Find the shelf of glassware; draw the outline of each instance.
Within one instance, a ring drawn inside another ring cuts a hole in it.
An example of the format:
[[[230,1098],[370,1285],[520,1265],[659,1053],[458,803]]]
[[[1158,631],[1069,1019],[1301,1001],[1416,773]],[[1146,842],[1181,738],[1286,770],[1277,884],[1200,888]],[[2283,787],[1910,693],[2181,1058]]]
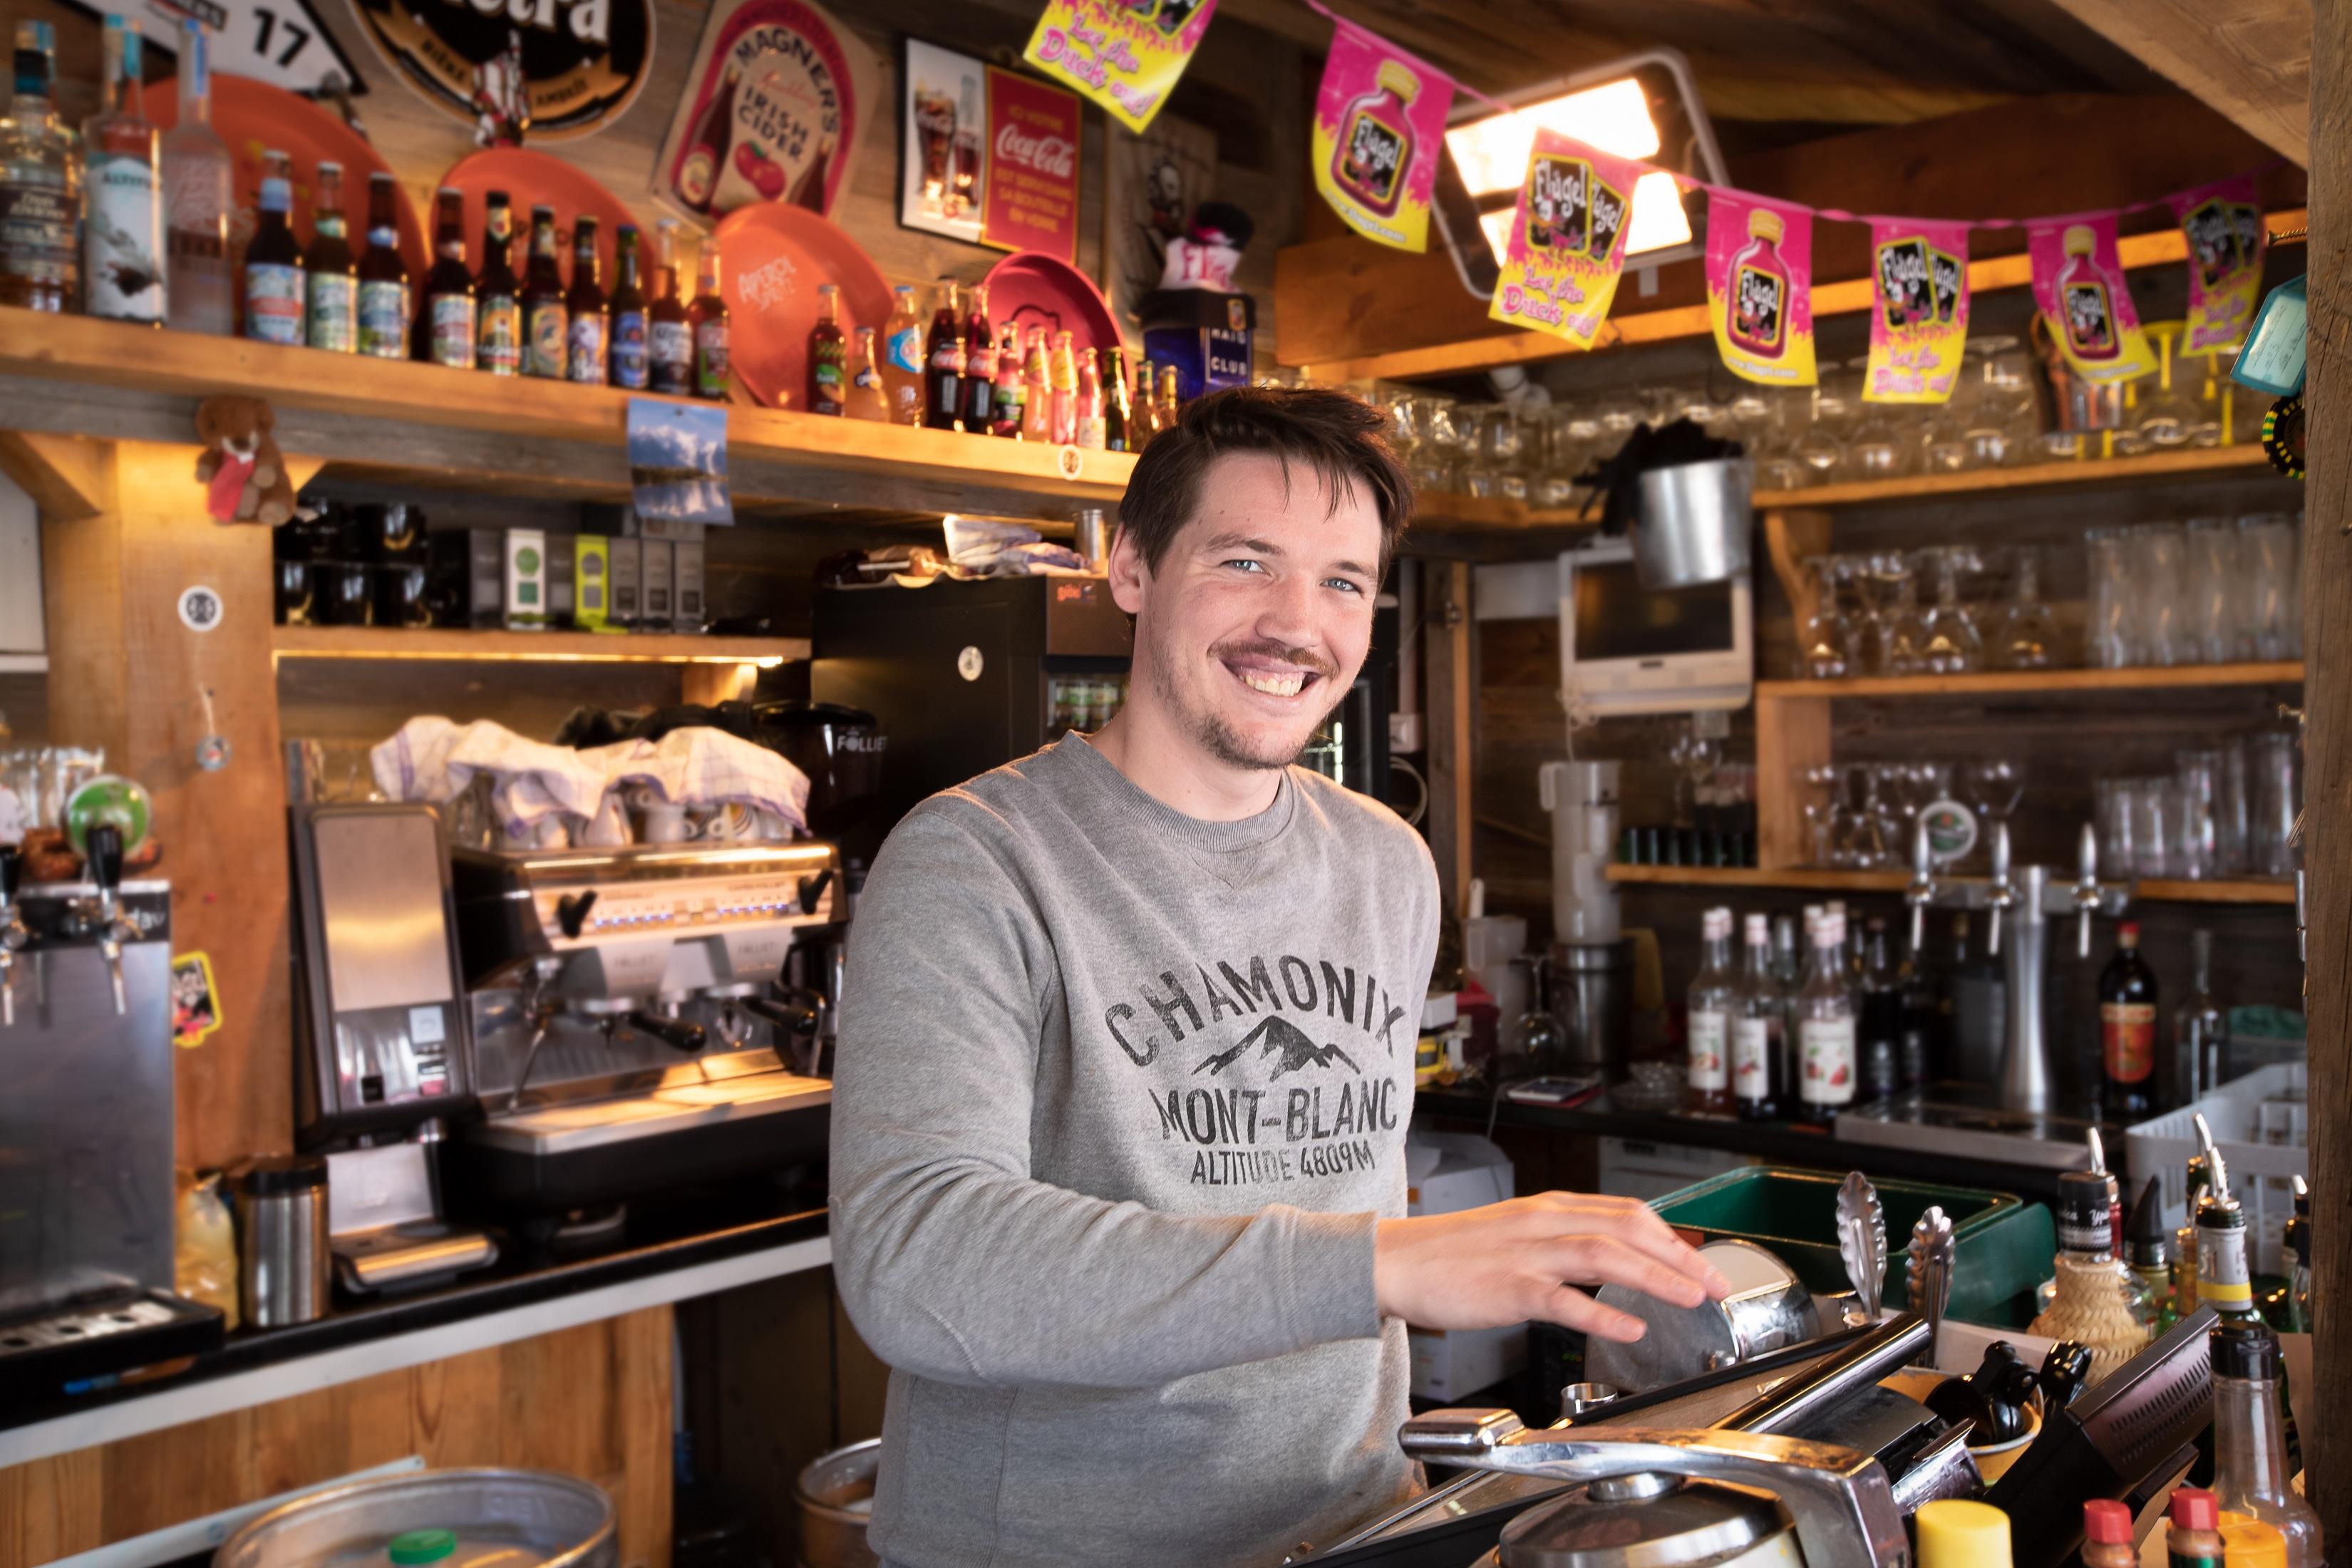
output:
[[[1811,891],[1899,893],[1909,884],[1909,873],[1899,870],[1850,870],[1815,868],[1760,868],[1612,864],[1606,870],[1611,881],[1621,884],[1737,889],[1784,889]],[[2135,884],[2135,896],[2144,901],[2234,904],[2292,905],[2294,895],[2292,882],[2273,880],[2151,879]]]
[[[2194,447],[2106,459],[2089,455],[2080,459],[1833,484],[1792,490],[1756,490],[1752,503],[1758,510],[1852,506],[2034,489],[2106,486],[2120,487],[2147,480],[2262,468],[2268,460],[2258,442],[2220,447]]]
[[[2305,678],[2301,659],[2221,664],[1977,672],[1965,674],[1761,680],[1755,686],[1758,699],[1774,700],[1948,695],[2015,695],[2295,684]]]
[[[464,628],[415,629],[330,626],[278,626],[272,632],[272,650],[278,659],[440,660],[516,662],[651,663],[772,667],[809,658],[809,639],[782,637],[729,637],[683,634],[614,634]]]

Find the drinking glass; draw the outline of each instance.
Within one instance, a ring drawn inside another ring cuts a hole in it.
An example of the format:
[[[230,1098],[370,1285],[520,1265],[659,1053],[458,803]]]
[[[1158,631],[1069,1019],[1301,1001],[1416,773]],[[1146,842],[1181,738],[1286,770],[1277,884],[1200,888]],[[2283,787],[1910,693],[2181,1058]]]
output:
[[[2147,776],[2128,781],[2133,839],[2133,875],[2144,879],[2160,879],[2174,876],[2175,809],[2173,780],[2164,776]]]
[[[2234,742],[2220,752],[2222,766],[2217,819],[2217,848],[2222,873],[2231,875],[2251,871],[2249,841],[2251,804],[2248,748]]]
[[[2123,668],[2137,662],[2137,618],[2127,546],[2128,529],[2100,527],[2086,531],[2086,630],[2091,663],[2098,668]]]
[[[2220,751],[2206,749],[2177,752],[2174,775],[2177,814],[2173,875],[2189,879],[2209,879],[2220,874],[2222,868],[2220,845],[2222,763]]]
[[[2137,625],[2134,640],[2140,663],[2160,667],[2194,663],[2199,655],[2184,605],[2187,589],[2187,536],[2180,524],[2145,524],[2127,531],[2128,567]]]
[[[1991,648],[1991,661],[2000,668],[2011,669],[2045,668],[2054,665],[2058,630],[2051,609],[2039,598],[2039,552],[2032,547],[2019,547],[2011,552],[2011,590],[1996,622]]]
[[[2233,521],[2226,518],[2191,519],[2187,525],[2187,633],[2195,644],[2197,660],[2221,664],[2248,658],[2249,648],[2242,612],[2246,596],[2241,534]]]
[[[1843,607],[1841,585],[1847,574],[1844,557],[1825,555],[1808,558],[1801,564],[1813,587],[1812,609],[1800,626],[1801,664],[1807,676],[1816,679],[1836,679],[1853,673],[1858,661],[1855,657],[1855,623]]]
[[[1916,430],[1884,405],[1867,405],[1851,424],[1845,443],[1844,472],[1853,479],[1881,479],[1906,477],[1916,472],[1924,454]]]
[[[2157,371],[2137,384],[2137,427],[2138,435],[2156,449],[2173,449],[2188,445],[2201,418],[2199,403],[2187,385],[2193,368],[2176,362],[2176,350],[2185,321],[2149,323],[2144,330],[2159,353]]]
[[[2258,433],[2259,420],[2255,418],[2251,428],[2239,428],[2239,420],[2247,406],[2238,401],[2239,390],[2228,374],[2232,356],[2209,353],[2194,358],[2196,420],[2189,427],[2188,445],[2197,447],[2214,447],[2247,439]]]
[[[2295,569],[2299,531],[2293,514],[2273,513],[2240,519],[2242,565],[2244,574],[2244,632],[2252,657],[2267,661],[2301,657],[2299,597]]]
[[[1958,781],[1962,801],[1976,812],[1985,830],[1984,838],[1989,856],[1993,826],[2008,822],[2018,807],[2025,787],[2023,768],[2009,758],[1995,756],[1971,760],[1958,766]]]
[[[1871,557],[1871,574],[1881,584],[1887,597],[1876,621],[1877,640],[1874,659],[1876,673],[1895,676],[1917,675],[1929,669],[1927,649],[1929,639],[1928,628],[1917,604],[1916,575],[1904,554],[1891,552]]]
[[[1967,551],[1953,547],[1942,547],[1920,552],[1934,574],[1936,600],[1921,619],[1923,637],[1919,650],[1926,668],[1933,674],[1964,674],[1982,667],[1984,645],[1971,613],[1959,597],[1959,573],[1971,558]]]
[[[2095,781],[2095,815],[2102,868],[2110,868],[2109,874],[2132,874],[2137,861],[2134,830],[2133,792],[2135,781],[2110,777]]]
[[[1425,421],[1422,434],[1428,455],[1425,471],[1427,487],[1439,491],[1459,493],[1462,488],[1462,465],[1469,441],[1467,425],[1462,409],[1449,398],[1431,396],[1419,404],[1419,416]],[[1417,472],[1416,482],[1424,482]]]
[[[1801,805],[1807,826],[1808,863],[1817,867],[1837,866],[1840,824],[1839,794],[1840,773],[1835,767],[1824,764],[1806,768],[1801,775],[1808,792]]]
[[[2301,805],[2298,788],[2299,758],[2294,736],[2282,731],[2257,731],[2240,738],[2245,752],[2250,797],[2248,858],[2250,867],[2258,876],[2291,877],[2294,868],[2290,838]]]

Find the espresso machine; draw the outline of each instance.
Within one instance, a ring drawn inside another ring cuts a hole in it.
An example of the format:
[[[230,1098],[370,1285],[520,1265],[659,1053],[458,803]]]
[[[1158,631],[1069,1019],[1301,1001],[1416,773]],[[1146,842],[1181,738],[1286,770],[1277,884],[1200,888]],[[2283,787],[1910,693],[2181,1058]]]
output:
[[[838,924],[848,913],[839,851],[831,842],[718,841],[586,849],[456,850],[450,859],[482,1116],[452,1142],[452,1189],[473,1212],[522,1225],[536,1240],[584,1240],[619,1229],[628,1200],[665,1188],[783,1168],[821,1155],[826,1145],[831,1090],[820,1057],[836,981]]]
[[[174,1296],[174,1070],[169,884],[160,879],[122,880],[123,839],[115,826],[88,829],[86,881],[26,884],[18,848],[0,844],[0,1070],[8,1087],[0,1096],[0,1404],[60,1393],[69,1384],[204,1352],[220,1343],[220,1311]]]

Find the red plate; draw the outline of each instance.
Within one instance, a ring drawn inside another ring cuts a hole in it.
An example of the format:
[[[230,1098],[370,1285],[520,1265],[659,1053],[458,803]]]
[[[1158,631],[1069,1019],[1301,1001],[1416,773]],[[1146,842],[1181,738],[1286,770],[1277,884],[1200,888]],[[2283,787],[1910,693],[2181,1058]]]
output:
[[[839,285],[841,326],[853,349],[859,326],[885,327],[892,311],[892,289],[873,261],[848,233],[814,211],[766,201],[734,211],[715,230],[720,247],[722,294],[730,310],[730,353],[733,369],[744,388],[768,407],[805,409],[808,336],[817,319],[817,287],[828,282]]]
[[[478,267],[488,191],[503,191],[509,198],[516,232],[509,263],[520,277],[525,270],[532,206],[542,204],[553,206],[563,273],[568,280],[574,217],[584,214],[598,220],[603,283],[608,293],[614,282],[617,231],[622,226],[641,226],[622,202],[596,179],[563,159],[529,148],[502,147],[476,152],[451,166],[438,184],[462,191],[469,263]],[[655,289],[656,238],[648,229],[641,241],[645,287],[650,294]],[[691,294],[693,258],[690,249],[677,258],[684,293]],[[691,235],[681,237],[690,247]]]
[[[1054,331],[1070,330],[1076,348],[1100,350],[1121,346],[1121,337],[1109,306],[1091,279],[1073,266],[1045,253],[1024,250],[1001,259],[986,278],[992,322],[999,328],[1015,324],[1025,334],[1029,327],[1045,327],[1049,341]]]
[[[213,74],[212,123],[231,152],[235,166],[234,247],[240,253],[256,227],[265,150],[286,152],[292,163],[296,231],[307,239],[318,163],[323,161],[341,163],[342,196],[353,253],[364,248],[371,174],[394,172],[374,148],[342,122],[333,110],[267,82],[226,72]],[[404,189],[394,200],[399,247],[413,278],[422,278],[428,258],[426,237]],[[146,84],[142,96],[146,115],[161,131],[177,126],[176,79],[167,77]]]

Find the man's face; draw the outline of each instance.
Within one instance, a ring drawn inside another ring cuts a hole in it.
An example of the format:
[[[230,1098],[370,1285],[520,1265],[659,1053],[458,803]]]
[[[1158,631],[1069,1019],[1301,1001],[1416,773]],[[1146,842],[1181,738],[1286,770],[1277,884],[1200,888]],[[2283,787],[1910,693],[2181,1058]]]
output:
[[[1313,468],[1264,452],[1221,456],[1204,475],[1198,507],[1152,572],[1124,533],[1114,547],[1110,575],[1116,603],[1137,617],[1135,665],[1151,700],[1165,708],[1179,731],[1217,761],[1234,768],[1273,769],[1289,764],[1354,682],[1370,647],[1382,535],[1376,506],[1360,485],[1342,492],[1336,506]]]

